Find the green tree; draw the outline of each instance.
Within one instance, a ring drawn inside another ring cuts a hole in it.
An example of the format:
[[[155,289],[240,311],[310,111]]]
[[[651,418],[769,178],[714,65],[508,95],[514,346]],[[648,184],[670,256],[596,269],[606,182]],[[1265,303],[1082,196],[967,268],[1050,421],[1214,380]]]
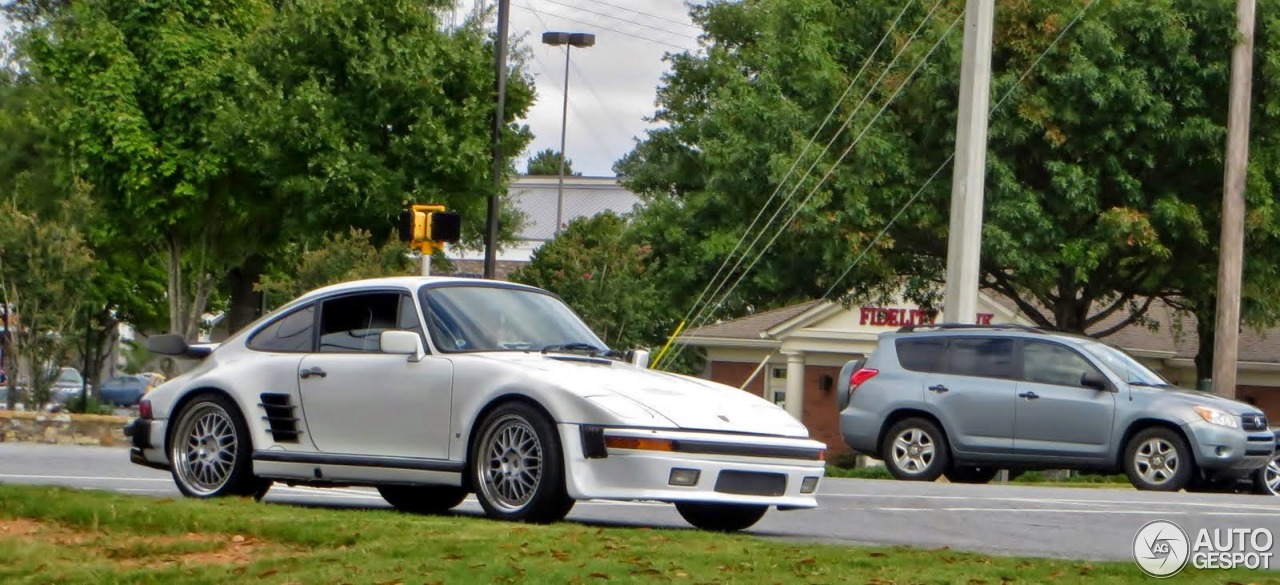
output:
[[[885,79],[826,154],[820,150],[835,135],[835,123],[827,126],[803,158],[800,153],[901,8],[901,3],[834,0],[712,2],[692,11],[705,32],[706,53],[672,56],[672,70],[660,89],[656,122],[663,123],[615,166],[627,185],[651,198],[636,225],[652,243],[663,286],[679,304],[695,298],[772,193],[796,195],[782,206],[784,223],[765,233],[761,246],[780,229],[776,244],[721,307],[721,316],[820,296],[830,289],[862,295],[905,288],[922,303],[935,302],[945,266],[950,187],[947,172],[907,204],[953,149],[961,35],[953,33],[907,86],[909,72],[958,13],[959,6],[946,5],[921,30],[920,38],[908,48],[902,28],[878,54],[834,119],[849,119],[859,98],[887,68]],[[1018,78],[1078,12],[1083,3],[1033,0],[1002,5],[997,13],[992,102],[1012,88],[1014,94],[990,122],[981,286],[1014,301],[1026,316],[1040,325],[1101,335],[1142,319],[1150,298],[1181,296],[1204,285],[1186,277],[1182,260],[1194,255],[1202,272],[1213,253],[1217,227],[1209,220],[1220,199],[1228,59],[1234,21],[1230,6],[1191,0],[1156,0],[1141,3],[1099,0],[1025,81]],[[1280,98],[1275,79],[1258,78],[1254,127],[1250,238],[1274,231],[1274,158]],[[836,280],[882,228],[904,208],[895,225],[845,280]],[[1280,49],[1267,21],[1257,50],[1263,62]],[[924,19],[928,3],[908,9],[902,21],[908,32]],[[855,146],[854,139],[899,87],[903,91]],[[851,153],[820,186],[819,179],[847,148]],[[1250,274],[1275,280],[1271,267]],[[905,54],[891,69],[888,62],[899,49]],[[1256,260],[1267,265],[1276,254],[1259,254]],[[797,158],[798,172],[781,181]],[[814,161],[814,173],[799,180]]]
[[[610,347],[620,349],[653,347],[665,341],[666,327],[674,320],[646,268],[650,247],[630,239],[626,219],[607,211],[594,217],[574,219],[558,237],[536,250],[530,264],[511,274],[511,280],[550,290],[563,298]]]
[[[532,176],[560,176],[561,155],[553,149],[545,149],[538,152],[528,160],[526,174]],[[569,176],[582,176],[582,173],[572,171],[572,159],[564,159],[564,175]]]
[[[414,266],[409,254],[409,248],[398,241],[392,240],[381,246],[374,245],[370,232],[353,228],[346,232],[325,235],[320,245],[313,248],[299,245],[291,247],[288,257],[292,260],[278,272],[264,275],[259,289],[268,296],[268,301],[281,304],[313,289],[346,281],[387,276],[412,275]]]

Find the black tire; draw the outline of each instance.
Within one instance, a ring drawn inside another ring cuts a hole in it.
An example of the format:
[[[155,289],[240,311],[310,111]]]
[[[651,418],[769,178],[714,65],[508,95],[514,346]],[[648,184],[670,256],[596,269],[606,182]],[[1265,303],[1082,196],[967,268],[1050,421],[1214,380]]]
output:
[[[998,473],[999,469],[991,467],[981,467],[953,465],[951,468],[945,471],[944,475],[950,483],[965,484],[986,484],[992,481]]]
[[[561,443],[553,423],[535,407],[523,402],[509,402],[498,407],[486,417],[470,450],[470,484],[487,515],[496,519],[534,523],[550,523],[562,520],[573,507],[574,501],[567,493]]]
[[[694,527],[704,530],[720,532],[733,532],[743,530],[752,526],[760,520],[768,510],[768,506],[696,502],[676,502],[675,506],[682,517]]]
[[[1125,446],[1124,459],[1124,470],[1134,487],[1140,490],[1155,491],[1178,491],[1189,486],[1197,472],[1191,452],[1185,441],[1177,432],[1165,427],[1150,427],[1135,434]]]
[[[1275,496],[1280,496],[1280,455],[1277,455],[1265,466],[1255,471],[1253,475],[1254,490],[1256,494]]]
[[[386,501],[398,510],[405,512],[419,514],[438,514],[446,512],[460,504],[465,498],[468,492],[463,488],[455,486],[428,485],[422,486],[388,485],[376,486],[380,494]]]
[[[896,479],[914,481],[934,481],[944,473],[950,466],[949,446],[944,433],[931,421],[921,418],[908,418],[894,424],[887,433],[881,448],[881,454],[886,468]],[[919,449],[913,453],[912,448]]]
[[[229,397],[218,393],[207,393],[196,397],[186,404],[175,418],[168,442],[171,474],[179,490],[187,497],[206,498],[229,496],[259,496],[269,488],[271,482],[254,476],[251,456],[252,450],[249,431],[239,408]]]

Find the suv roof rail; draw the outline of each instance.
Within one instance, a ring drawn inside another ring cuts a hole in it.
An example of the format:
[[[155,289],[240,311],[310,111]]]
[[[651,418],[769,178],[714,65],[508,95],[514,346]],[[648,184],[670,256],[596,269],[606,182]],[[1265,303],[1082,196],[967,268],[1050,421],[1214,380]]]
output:
[[[957,323],[933,323],[935,324],[905,325],[896,331],[902,333],[909,333],[921,329],[934,329],[938,330],[957,329],[985,329],[1008,330],[1015,330],[1040,333],[1044,333],[1044,329],[1015,323],[1005,324],[979,324]]]

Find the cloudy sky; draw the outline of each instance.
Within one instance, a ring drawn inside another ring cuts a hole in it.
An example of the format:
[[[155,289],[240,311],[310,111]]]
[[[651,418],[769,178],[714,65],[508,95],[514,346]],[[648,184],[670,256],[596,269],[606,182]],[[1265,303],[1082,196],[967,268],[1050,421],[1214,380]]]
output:
[[[569,71],[569,100],[565,151],[575,170],[589,176],[613,176],[612,164],[633,148],[633,138],[642,136],[649,125],[644,119],[654,113],[656,89],[668,64],[662,59],[665,53],[697,50],[698,29],[691,24],[685,0],[511,0],[511,38],[520,40],[531,52],[530,72],[535,76],[537,100],[525,120],[536,137],[525,157],[546,148],[559,151],[565,76],[565,49],[541,44],[543,31],[583,32],[596,34],[595,47],[572,50]]]

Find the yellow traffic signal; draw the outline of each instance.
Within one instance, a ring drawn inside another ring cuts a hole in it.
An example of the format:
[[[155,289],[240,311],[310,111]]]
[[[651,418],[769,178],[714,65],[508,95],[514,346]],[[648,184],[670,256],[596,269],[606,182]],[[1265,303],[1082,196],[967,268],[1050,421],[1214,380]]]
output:
[[[425,205],[413,204],[401,212],[397,228],[401,240],[420,250],[424,254],[431,254],[446,243],[455,243],[460,240],[461,220],[459,213],[446,211],[443,205]]]

